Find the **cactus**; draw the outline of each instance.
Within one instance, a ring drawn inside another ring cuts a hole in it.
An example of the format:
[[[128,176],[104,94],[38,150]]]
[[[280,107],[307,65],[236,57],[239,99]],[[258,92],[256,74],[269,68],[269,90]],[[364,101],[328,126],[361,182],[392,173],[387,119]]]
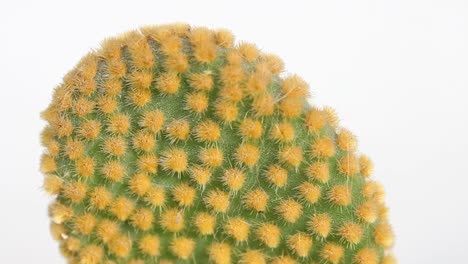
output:
[[[390,264],[396,262],[390,251],[394,241],[381,185],[370,179],[373,167],[369,157],[357,153],[356,137],[348,130],[340,127],[333,108],[312,106],[307,102],[309,87],[298,75],[283,74],[283,63],[276,55],[262,53],[255,45],[243,42],[235,43],[233,35],[227,30],[214,30],[180,24],[159,26],[149,26],[104,41],[101,48],[86,55],[55,90],[52,102],[41,115],[48,123],[41,137],[45,150],[41,162],[45,191],[55,197],[49,208],[52,236],[59,241],[61,251],[69,263],[210,263],[221,264],[230,263],[261,264],[323,263]]]

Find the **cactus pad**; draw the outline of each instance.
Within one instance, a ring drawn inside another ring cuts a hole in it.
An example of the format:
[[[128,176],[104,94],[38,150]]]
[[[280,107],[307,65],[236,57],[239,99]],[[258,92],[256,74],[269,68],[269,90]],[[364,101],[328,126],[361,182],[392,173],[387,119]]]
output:
[[[55,197],[49,208],[52,236],[60,242],[61,251],[70,263],[207,263],[224,264],[231,263],[260,264],[327,263],[386,264],[397,263],[389,252],[393,242],[392,230],[388,222],[382,186],[370,179],[373,165],[367,156],[358,154],[355,135],[340,126],[332,108],[311,106],[308,102],[309,86],[299,76],[283,74],[283,63],[276,55],[262,53],[255,45],[243,42],[236,43],[230,31],[192,27],[182,24],[145,27],[104,41],[101,48],[86,55],[55,90],[52,103],[41,115],[48,123],[41,136],[45,150],[41,162],[45,191]]]

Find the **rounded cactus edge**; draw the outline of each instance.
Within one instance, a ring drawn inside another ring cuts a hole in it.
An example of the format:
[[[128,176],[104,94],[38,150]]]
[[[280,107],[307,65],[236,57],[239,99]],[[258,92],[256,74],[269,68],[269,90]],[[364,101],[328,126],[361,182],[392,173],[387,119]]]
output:
[[[332,108],[309,105],[309,85],[297,75],[283,73],[283,61],[275,55],[262,53],[253,43],[236,42],[231,32],[178,24],[147,26],[104,41],[99,49],[86,55],[54,91],[52,103],[41,115],[48,123],[40,137],[45,150],[41,160],[45,191],[54,197],[49,209],[52,236],[59,241],[61,251],[69,263],[216,263],[274,264],[319,263],[393,264],[397,262],[390,252],[394,242],[382,186],[370,178],[373,166],[369,158],[357,152],[357,142],[353,133],[339,126],[337,116]]]

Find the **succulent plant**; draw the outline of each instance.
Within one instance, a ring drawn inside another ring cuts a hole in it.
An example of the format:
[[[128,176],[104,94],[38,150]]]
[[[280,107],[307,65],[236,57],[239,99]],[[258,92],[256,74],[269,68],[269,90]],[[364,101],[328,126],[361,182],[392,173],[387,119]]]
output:
[[[55,90],[52,102],[41,115],[48,123],[41,136],[45,150],[41,162],[45,191],[55,197],[49,208],[52,236],[59,241],[62,253],[70,263],[210,263],[221,264],[230,263],[261,264],[324,263],[389,264],[397,262],[390,253],[393,237],[381,185],[370,179],[373,167],[368,156],[358,154],[356,138],[350,131],[340,127],[334,110],[329,107],[318,107],[308,104],[309,86],[298,75],[283,73],[283,62],[275,55],[262,53],[255,45],[244,42],[235,43],[233,35],[227,30],[214,30],[182,24],[148,26],[104,41],[99,49],[86,55]]]

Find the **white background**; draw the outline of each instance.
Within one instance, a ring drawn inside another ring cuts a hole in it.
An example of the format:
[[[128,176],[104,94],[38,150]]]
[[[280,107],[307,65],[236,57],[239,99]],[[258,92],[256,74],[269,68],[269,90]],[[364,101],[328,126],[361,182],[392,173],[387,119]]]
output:
[[[385,185],[393,224],[397,238],[395,252],[401,263],[467,263],[468,239],[468,1],[443,0],[293,1],[184,1],[110,1],[76,1],[72,3],[44,1],[0,1],[0,263],[64,263],[58,252],[58,246],[49,236],[47,210],[48,199],[41,189],[42,176],[37,169],[40,153],[39,134],[44,124],[38,114],[48,105],[52,90],[66,72],[89,50],[96,47],[102,39],[146,24],[156,24],[180,21],[217,28],[222,27],[231,29],[239,39],[255,43],[265,51],[276,53],[285,60],[287,71],[297,73],[309,82],[313,95],[312,104],[335,106],[344,126],[358,134],[361,151],[370,155],[376,164],[375,178]]]

